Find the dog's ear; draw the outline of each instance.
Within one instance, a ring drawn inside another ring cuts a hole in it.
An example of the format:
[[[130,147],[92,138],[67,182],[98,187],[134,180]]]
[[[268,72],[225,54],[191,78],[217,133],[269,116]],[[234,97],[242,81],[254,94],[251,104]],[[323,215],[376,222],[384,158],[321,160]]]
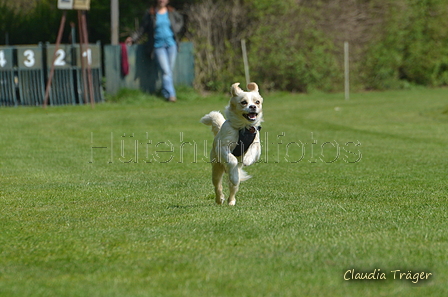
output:
[[[243,90],[239,87],[240,83],[234,83],[231,87],[231,93],[233,97],[236,97],[242,94],[243,92]]]
[[[259,90],[258,85],[254,82],[252,82],[247,85],[248,90],[254,92],[258,92]]]

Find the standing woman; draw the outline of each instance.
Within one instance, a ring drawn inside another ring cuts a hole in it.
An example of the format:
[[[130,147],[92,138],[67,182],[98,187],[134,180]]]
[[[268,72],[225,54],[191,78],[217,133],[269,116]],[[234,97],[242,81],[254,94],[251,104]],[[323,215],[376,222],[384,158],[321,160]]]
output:
[[[148,33],[148,41],[147,46],[151,57],[155,56],[161,69],[163,74],[162,81],[162,93],[166,100],[173,102],[177,101],[173,81],[173,70],[178,50],[179,34],[182,31],[184,24],[183,16],[168,5],[169,0],[156,0],[156,5],[147,10],[144,16],[139,30],[126,39],[126,44],[131,44],[137,41],[142,37],[144,33]]]

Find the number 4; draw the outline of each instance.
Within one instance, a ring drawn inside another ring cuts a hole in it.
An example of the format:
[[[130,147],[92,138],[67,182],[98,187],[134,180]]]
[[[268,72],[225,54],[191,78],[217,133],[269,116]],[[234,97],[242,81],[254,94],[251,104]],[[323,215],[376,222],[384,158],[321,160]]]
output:
[[[0,52],[0,67],[4,68],[3,67],[7,64],[7,62],[5,58],[4,52],[2,49]]]

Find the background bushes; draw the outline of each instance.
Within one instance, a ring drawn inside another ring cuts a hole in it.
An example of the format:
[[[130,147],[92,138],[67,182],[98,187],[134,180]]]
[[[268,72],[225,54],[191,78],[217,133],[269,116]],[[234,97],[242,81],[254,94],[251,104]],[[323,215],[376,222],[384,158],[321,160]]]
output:
[[[324,0],[318,1],[294,0],[274,1],[268,0],[234,1],[219,1],[205,0],[189,6],[186,12],[190,21],[189,39],[195,42],[197,70],[198,75],[196,83],[198,87],[216,89],[227,88],[230,79],[244,81],[243,65],[239,40],[246,39],[249,52],[251,79],[260,82],[265,88],[304,92],[312,90],[343,91],[343,42],[348,41],[350,45],[350,70],[352,89],[389,89],[406,88],[411,85],[440,86],[448,85],[448,65],[448,6],[445,0]],[[218,14],[210,18],[206,26],[202,25],[215,7]]]
[[[251,79],[263,85],[264,89],[272,89],[303,92],[318,90],[333,92],[343,90],[343,42],[348,41],[350,45],[350,74],[351,88],[355,90],[374,90],[406,88],[415,84],[434,87],[448,85],[448,6],[446,0],[223,0],[198,0],[192,1],[172,0],[171,3],[184,13],[188,21],[188,28],[185,39],[194,42],[196,59],[196,89],[227,91],[229,84],[235,81],[245,82],[240,40],[246,40],[249,57]],[[57,0],[0,0],[0,32],[5,38],[0,38],[0,44],[4,43],[8,31],[10,44],[31,44],[48,41],[55,42],[61,14],[56,7]],[[104,44],[110,43],[110,27],[109,0],[95,0],[88,14],[90,40],[99,40]],[[121,36],[123,40],[134,30],[149,4],[147,0],[120,1]],[[69,13],[67,22],[76,21],[76,14]],[[62,41],[67,42],[69,29],[67,27]]]

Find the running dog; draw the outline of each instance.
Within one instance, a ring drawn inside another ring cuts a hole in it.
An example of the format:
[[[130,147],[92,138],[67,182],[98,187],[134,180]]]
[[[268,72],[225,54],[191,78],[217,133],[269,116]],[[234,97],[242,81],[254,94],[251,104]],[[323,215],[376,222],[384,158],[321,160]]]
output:
[[[229,185],[230,191],[228,201],[228,205],[236,205],[236,200],[235,196],[238,190],[240,182],[248,179],[251,177],[243,170],[243,166],[248,166],[258,161],[261,154],[260,135],[261,123],[263,119],[262,107],[263,99],[259,93],[259,89],[257,84],[253,82],[248,84],[248,91],[246,92],[239,87],[239,83],[234,83],[231,87],[231,98],[225,112],[226,119],[219,111],[213,111],[206,115],[201,119],[201,123],[211,126],[212,131],[215,136],[210,156],[212,167],[212,181],[215,188],[216,199],[215,200],[217,204],[223,204],[225,200],[222,187],[222,181],[224,173],[227,172],[229,176]]]

